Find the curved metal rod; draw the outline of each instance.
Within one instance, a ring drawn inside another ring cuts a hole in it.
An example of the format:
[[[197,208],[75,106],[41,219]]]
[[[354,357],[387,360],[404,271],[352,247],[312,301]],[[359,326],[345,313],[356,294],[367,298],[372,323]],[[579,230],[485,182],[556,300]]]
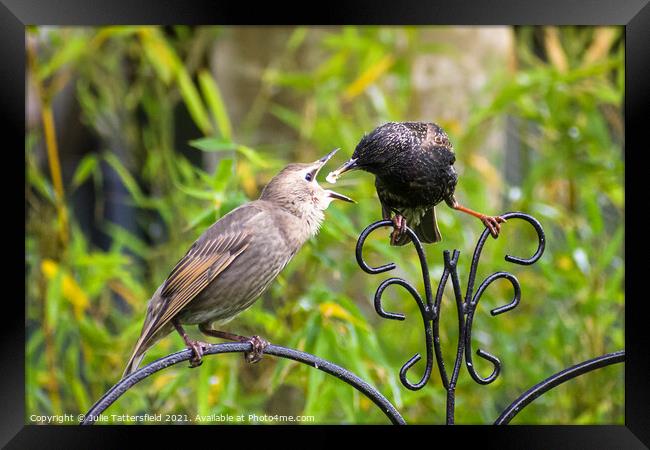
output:
[[[387,219],[385,220],[377,221],[366,227],[361,233],[357,241],[355,254],[359,266],[366,272],[370,274],[379,274],[394,269],[396,266],[393,262],[376,267],[372,267],[367,264],[363,258],[363,247],[368,236],[375,230],[381,227],[393,226],[393,222]]]
[[[434,310],[436,314],[433,321],[433,342],[438,368],[444,388],[448,390],[450,388],[449,379],[442,352],[439,330],[442,298],[448,279],[452,273],[457,274],[457,264],[460,252],[455,249],[451,258],[448,250],[443,250],[444,269],[438,287],[434,303]],[[462,305],[457,301],[457,307],[459,310],[458,316],[459,326],[461,326],[463,318],[462,310]],[[452,284],[454,284],[454,291],[456,292],[456,283],[459,283],[457,277],[452,276]],[[459,340],[461,339],[461,335],[459,335]]]
[[[494,423],[496,425],[503,425],[507,424],[525,407],[540,396],[555,387],[571,379],[597,369],[625,361],[625,351],[622,350],[617,352],[606,354],[602,356],[585,361],[563,370],[557,373],[529,389],[504,410]]]
[[[374,301],[375,309],[380,316],[388,319],[399,320],[405,320],[405,315],[401,313],[394,313],[385,311],[381,303],[381,299],[386,288],[391,285],[396,284],[405,288],[413,297],[416,301],[423,317],[427,318],[428,310],[417,290],[405,280],[401,278],[394,277],[383,281],[376,290]]]
[[[370,234],[375,230],[381,227],[394,227],[392,220],[385,219],[372,223],[363,230],[358,239],[355,253],[358,264],[364,271],[370,274],[379,274],[393,269],[397,266],[392,262],[378,267],[372,267],[367,264],[363,258],[362,252],[365,241]],[[425,296],[427,301],[427,305],[431,307],[432,292],[425,252],[415,232],[406,225],[405,230],[409,236],[417,251],[422,273],[425,291]]]
[[[516,218],[524,220],[531,224],[537,233],[538,237],[538,247],[535,253],[529,258],[522,258],[506,255],[504,259],[509,262],[521,265],[529,265],[533,264],[540,259],[544,252],[546,243],[545,235],[541,224],[533,217],[521,212],[508,212],[500,216],[506,219],[511,219]],[[479,238],[473,256],[468,281],[468,287],[466,297],[466,303],[468,303],[472,297],[473,287],[479,260],[486,241],[490,233],[487,226]]]
[[[477,355],[493,364],[493,372],[486,378],[481,377],[477,372],[472,360],[472,328],[474,315],[481,297],[484,292],[490,284],[498,279],[504,278],[510,281],[514,289],[514,294],[513,299],[510,303],[490,310],[493,316],[506,312],[516,307],[519,303],[521,296],[521,288],[518,279],[512,274],[505,272],[498,272],[489,276],[482,282],[468,307],[465,341],[465,353],[466,365],[469,373],[476,382],[483,385],[491,383],[497,378],[501,368],[501,362],[497,357],[481,349],[477,349]]]
[[[432,338],[433,334],[430,320],[426,319],[429,317],[429,310],[422,300],[417,290],[404,279],[394,277],[386,280],[381,283],[376,292],[374,302],[377,313],[382,317],[395,320],[404,320],[406,315],[399,313],[393,313],[385,311],[381,304],[381,300],[384,290],[391,285],[396,284],[405,288],[417,302],[423,320],[423,324],[425,332],[425,338],[427,358],[426,362],[425,371],[420,380],[414,384],[407,380],[407,371],[422,358],[419,352],[403,365],[400,371],[400,379],[403,385],[411,390],[417,390],[423,387],[428,381],[431,374],[433,363],[433,351]]]
[[[493,309],[489,312],[494,316],[504,313],[513,309],[519,304],[521,297],[521,287],[517,277],[507,272],[495,272],[482,281],[475,295],[473,292],[479,260],[484,246],[490,233],[487,227],[478,239],[471,263],[465,300],[467,317],[465,341],[465,357],[467,369],[474,380],[480,384],[489,384],[497,378],[501,369],[501,362],[496,356],[481,349],[476,352],[478,356],[490,362],[493,366],[493,371],[488,377],[484,378],[477,373],[472,358],[472,344],[471,337],[474,314],[480,299],[487,287],[497,279],[504,278],[511,282],[514,290],[514,295],[512,301],[505,305]],[[538,248],[530,258],[522,258],[509,255],[505,255],[505,260],[512,263],[522,265],[531,265],[541,258],[545,249],[545,235],[541,224],[534,218],[524,213],[516,212],[509,212],[500,216],[506,219],[522,219],[531,224],[537,233],[538,241]]]
[[[289,348],[269,344],[264,350],[264,354],[290,359],[313,367],[331,375],[347,383],[362,393],[377,405],[393,424],[406,424],[405,420],[391,403],[372,386],[349,371],[333,363],[310,354]],[[121,380],[104,394],[88,411],[80,425],[90,425],[94,423],[97,417],[122,395],[137,383],[157,372],[168,367],[190,359],[192,352],[188,348],[157,360],[142,368]],[[211,345],[204,352],[204,356],[213,354],[245,352],[252,350],[252,344],[246,343],[227,343]]]
[[[425,302],[416,289],[404,279],[393,277],[382,282],[376,290],[374,301],[376,311],[382,317],[395,320],[405,320],[405,314],[388,312],[383,309],[381,302],[382,295],[386,288],[393,284],[397,284],[405,288],[417,302],[423,322],[426,348],[426,359],[425,370],[420,380],[416,383],[411,383],[407,377],[408,370],[421,360],[421,356],[418,352],[404,364],[400,370],[400,380],[404,386],[411,390],[417,390],[426,385],[431,375],[433,364],[433,331],[431,322],[435,317],[435,308],[433,304],[432,293],[428,266],[424,250],[415,232],[407,226],[406,231],[418,254],[425,291]],[[368,236],[375,230],[382,227],[394,227],[392,220],[385,219],[372,223],[361,232],[356,247],[356,256],[359,266],[366,272],[370,274],[377,274],[389,271],[397,267],[393,262],[376,267],[369,266],[363,258],[363,247]]]

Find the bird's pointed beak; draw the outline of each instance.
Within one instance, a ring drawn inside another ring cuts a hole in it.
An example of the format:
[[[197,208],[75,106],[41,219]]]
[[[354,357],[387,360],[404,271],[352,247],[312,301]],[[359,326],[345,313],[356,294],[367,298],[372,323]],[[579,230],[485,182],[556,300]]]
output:
[[[326,195],[331,198],[340,200],[351,203],[357,203],[354,200],[344,195],[343,195],[331,190],[326,190]]]
[[[338,147],[326,155],[314,162],[314,168],[312,174],[313,182],[316,182],[316,177],[322,168],[334,155],[339,149]],[[331,190],[325,190],[327,197],[334,199],[338,199],[344,201],[352,203],[356,203],[354,200],[346,196]]]
[[[329,173],[325,180],[331,183],[336,183],[337,180],[343,173],[357,169],[358,169],[357,158],[352,158],[342,165],[337,169]]]
[[[321,163],[321,167],[323,165],[333,157],[340,148],[336,148],[326,155],[318,160],[319,161],[316,161]]]
[[[314,167],[312,171],[311,170],[312,177],[315,182],[316,178],[316,177],[322,168],[332,157],[339,149],[340,148],[337,148],[332,151],[318,160],[314,161],[313,166]]]

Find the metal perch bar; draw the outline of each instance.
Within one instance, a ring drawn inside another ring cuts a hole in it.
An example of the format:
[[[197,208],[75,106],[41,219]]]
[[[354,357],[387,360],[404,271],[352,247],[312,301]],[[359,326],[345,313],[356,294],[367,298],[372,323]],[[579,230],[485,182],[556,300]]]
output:
[[[406,424],[405,420],[391,403],[371,385],[349,371],[333,363],[305,352],[270,344],[264,349],[264,354],[290,359],[313,367],[340,379],[356,389],[375,403],[390,420],[394,424]],[[142,368],[121,380],[104,394],[87,412],[81,425],[90,425],[94,423],[95,419],[121,396],[137,383],[163,369],[190,359],[192,355],[192,350],[186,349],[157,360]],[[204,352],[204,356],[225,353],[241,353],[252,350],[252,344],[247,343],[227,343],[210,345]]]
[[[625,361],[625,351],[622,350],[617,352],[611,353],[585,361],[563,370],[557,373],[529,389],[504,410],[494,423],[496,425],[506,425],[525,407],[537,398],[555,387],[574,378],[597,369]]]

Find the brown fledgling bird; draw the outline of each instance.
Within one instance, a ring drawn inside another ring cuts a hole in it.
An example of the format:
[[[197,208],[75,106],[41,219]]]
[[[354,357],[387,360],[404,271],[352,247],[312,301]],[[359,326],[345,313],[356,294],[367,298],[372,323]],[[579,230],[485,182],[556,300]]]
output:
[[[451,207],[479,218],[489,230],[492,236],[496,238],[505,219],[499,216],[489,216],[472,210],[461,205],[454,196],[458,176],[453,166],[455,159],[454,149],[445,131],[436,123],[414,122],[394,123],[390,122],[380,126],[363,137],[355,149],[351,159],[327,176],[327,181],[335,183],[337,178],[345,172],[359,169],[375,174],[375,185],[382,209],[382,218],[393,220],[395,228],[391,236],[391,245],[405,245],[411,240],[405,232],[406,225],[413,229],[420,241],[428,243],[440,242],[441,238],[435,214],[435,206],[443,200]],[[396,215],[391,219],[392,212]]]
[[[257,362],[261,357],[261,353],[268,344],[257,335],[249,338],[213,329],[212,325],[221,326],[252,305],[276,277],[308,239],[316,235],[324,218],[324,211],[334,199],[354,202],[349,197],[324,189],[315,181],[319,171],[337,150],[310,164],[290,164],[271,180],[263,190],[259,199],[245,204],[231,211],[207,229],[195,242],[150,299],[140,337],[136,344],[123,376],[135,371],[148,349],[160,339],[176,329],[193,353],[190,365],[194,367],[201,364],[203,350],[208,344],[190,339],[182,326],[188,324],[198,324],[201,332],[207,335],[232,340],[252,343],[254,349],[245,355],[248,362]]]

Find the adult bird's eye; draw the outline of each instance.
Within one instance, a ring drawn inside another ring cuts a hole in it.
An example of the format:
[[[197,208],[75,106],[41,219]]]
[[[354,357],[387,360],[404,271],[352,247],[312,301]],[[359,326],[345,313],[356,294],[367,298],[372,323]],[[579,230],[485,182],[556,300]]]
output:
[[[307,173],[305,176],[305,180],[309,181],[310,182],[312,181],[313,177],[312,173]]]

